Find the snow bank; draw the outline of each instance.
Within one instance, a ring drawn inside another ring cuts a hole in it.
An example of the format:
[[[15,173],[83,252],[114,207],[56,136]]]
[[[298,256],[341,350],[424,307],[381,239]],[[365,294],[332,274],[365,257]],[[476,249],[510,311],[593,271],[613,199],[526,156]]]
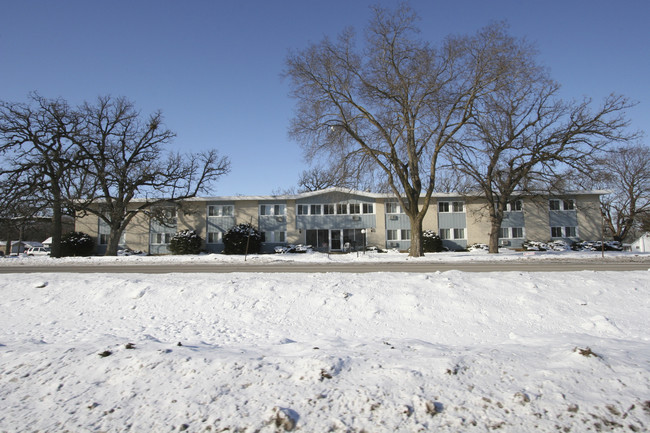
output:
[[[650,425],[650,329],[650,272],[598,272],[558,273],[469,273],[453,272],[422,274],[386,273],[366,274],[127,274],[6,274],[0,280],[0,402],[0,431],[302,431],[306,432],[347,431],[387,432],[400,431],[599,431],[613,430],[646,431]]]
[[[490,254],[486,251],[479,250],[460,252],[427,253],[423,257],[413,258],[404,253],[392,250],[383,253],[375,252],[354,252],[345,254],[335,253],[330,254],[317,252],[281,254],[228,255],[222,254],[178,255],[152,256],[141,255],[102,257],[70,257],[53,259],[48,256],[22,256],[0,259],[0,266],[37,265],[80,264],[105,265],[118,264],[217,264],[240,263],[245,260],[254,263],[336,263],[390,263],[410,261],[440,263],[465,262],[469,261],[492,262],[505,261],[602,260],[602,253],[598,251],[546,251],[524,252],[501,248],[499,254]],[[650,253],[611,252],[607,251],[604,256],[608,260],[643,261],[650,263]]]

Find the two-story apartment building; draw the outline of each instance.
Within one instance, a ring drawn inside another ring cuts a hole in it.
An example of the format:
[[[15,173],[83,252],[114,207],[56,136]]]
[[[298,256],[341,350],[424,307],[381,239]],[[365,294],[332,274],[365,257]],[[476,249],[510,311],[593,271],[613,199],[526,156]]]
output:
[[[332,188],[324,190],[293,195],[259,196],[234,196],[195,198],[159,207],[157,214],[165,217],[152,218],[143,213],[135,217],[123,235],[120,244],[126,247],[156,254],[168,254],[167,246],[173,234],[180,230],[193,229],[205,240],[205,250],[218,253],[223,250],[222,235],[236,224],[251,223],[263,234],[263,251],[272,252],[277,245],[306,244],[322,250],[339,251],[364,245],[405,250],[409,249],[412,234],[408,217],[402,210],[398,200],[393,195]],[[501,227],[500,242],[502,246],[519,247],[526,239],[543,241],[561,239],[569,241],[595,239],[600,239],[601,231],[599,200],[602,191],[569,192],[561,196],[523,195],[510,202]],[[463,249],[474,243],[487,243],[490,227],[485,198],[456,194],[437,194],[432,197],[423,224],[423,229],[436,231],[450,250]],[[105,251],[109,229],[97,216],[88,215],[76,220],[76,229],[95,236],[100,255]]]

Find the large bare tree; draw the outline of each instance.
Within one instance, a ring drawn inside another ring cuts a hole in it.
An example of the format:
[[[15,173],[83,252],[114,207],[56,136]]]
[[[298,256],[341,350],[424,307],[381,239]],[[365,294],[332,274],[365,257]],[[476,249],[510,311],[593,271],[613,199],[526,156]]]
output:
[[[95,192],[82,207],[86,211],[95,214],[110,227],[106,255],[116,255],[121,235],[136,214],[152,208],[163,202],[172,202],[196,196],[199,192],[207,191],[215,180],[229,171],[230,165],[228,158],[219,155],[216,150],[184,155],[167,151],[165,147],[176,135],[163,125],[161,112],[157,112],[145,118],[135,108],[133,103],[124,98],[99,97],[95,103],[86,103],[80,110],[83,116],[85,129],[84,134],[77,144],[80,155],[86,159],[88,172],[94,181]],[[146,199],[134,204],[136,198]]]
[[[52,211],[52,242],[51,257],[60,257],[60,244],[62,233],[62,216],[71,208],[71,204],[82,192],[78,190],[84,187],[84,182],[79,180],[83,175],[80,169],[80,161],[76,146],[71,137],[78,136],[81,126],[81,121],[77,113],[63,99],[47,99],[34,93],[29,96],[29,103],[18,103],[0,102],[0,149],[3,159],[0,169],[0,185],[7,208],[18,209],[36,209],[28,201],[38,202],[38,212],[44,212],[44,207]]]
[[[527,48],[507,34],[500,23],[487,27],[472,36],[449,37],[436,48],[418,38],[417,16],[408,6],[403,5],[394,11],[377,8],[366,30],[363,46],[357,49],[355,33],[351,30],[344,31],[335,42],[327,39],[287,56],[285,76],[290,80],[293,95],[297,101],[296,113],[290,128],[290,134],[301,143],[308,157],[318,155],[336,165],[338,158],[366,158],[385,178],[391,192],[396,195],[411,224],[411,256],[422,256],[422,223],[436,185],[436,170],[440,153],[444,146],[458,134],[470,118],[475,101],[498,85],[498,78],[507,72]]]
[[[647,146],[640,144],[618,147],[598,157],[592,167],[594,168],[593,176],[598,185],[613,192],[601,198],[601,206],[606,227],[614,240],[623,241],[638,228],[643,229],[643,223],[650,215],[650,150]]]
[[[489,237],[489,251],[497,254],[500,229],[507,203],[515,199],[514,195],[529,191],[531,184],[539,191],[540,185],[549,184],[556,176],[559,169],[569,167],[573,170],[586,170],[582,175],[587,175],[589,155],[603,149],[612,142],[629,138],[624,131],[628,123],[625,117],[625,110],[632,105],[626,97],[609,95],[600,107],[593,108],[591,101],[573,102],[563,101],[558,95],[560,85],[549,78],[545,70],[535,64],[533,56],[516,73],[504,77],[504,83],[493,92],[483,96],[476,103],[464,134],[447,147],[446,155],[454,171],[460,173],[472,181],[471,185],[485,197],[491,226]]]

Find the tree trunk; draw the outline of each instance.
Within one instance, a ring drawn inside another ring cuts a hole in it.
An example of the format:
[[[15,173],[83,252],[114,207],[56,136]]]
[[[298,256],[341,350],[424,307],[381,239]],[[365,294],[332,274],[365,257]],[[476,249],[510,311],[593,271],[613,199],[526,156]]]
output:
[[[51,246],[50,257],[58,258],[61,257],[62,224],[62,210],[61,199],[58,197],[54,197],[52,205],[53,210],[52,223],[52,242]]]
[[[491,221],[491,226],[489,236],[489,253],[494,254],[499,253],[499,249],[498,245],[501,222],[498,218],[492,216]]]
[[[107,247],[105,254],[105,256],[117,256],[119,246],[119,242],[122,234],[122,230],[119,226],[115,227],[111,226],[110,231]]]
[[[422,257],[423,253],[422,218],[417,217],[410,217],[411,237],[411,245],[409,251],[409,257]]]

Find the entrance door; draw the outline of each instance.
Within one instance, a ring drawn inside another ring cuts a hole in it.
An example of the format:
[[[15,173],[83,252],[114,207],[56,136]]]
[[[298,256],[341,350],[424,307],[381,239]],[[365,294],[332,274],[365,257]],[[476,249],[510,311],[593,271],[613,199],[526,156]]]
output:
[[[341,230],[336,229],[338,230],[330,230],[330,246],[331,250],[341,250]]]

